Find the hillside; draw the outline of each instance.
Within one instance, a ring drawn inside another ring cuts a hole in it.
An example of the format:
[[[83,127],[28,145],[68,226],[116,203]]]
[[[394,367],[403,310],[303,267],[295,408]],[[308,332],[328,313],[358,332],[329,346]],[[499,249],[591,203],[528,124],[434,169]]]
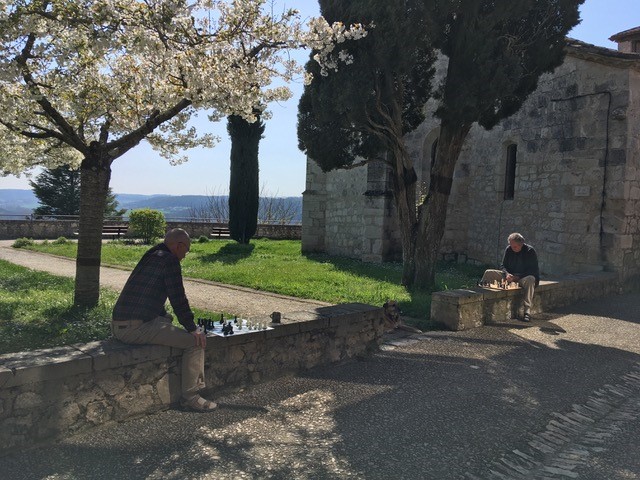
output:
[[[144,208],[149,208],[162,211],[167,219],[187,219],[193,210],[200,211],[212,202],[216,203],[225,204],[228,198],[224,196],[217,196],[213,197],[202,195],[168,195],[160,194],[152,195],[130,194],[121,194],[117,193],[116,198],[120,207],[129,210]],[[33,209],[38,206],[38,201],[32,190],[8,189],[0,189],[0,218],[13,218],[17,216],[30,215]],[[301,223],[302,197],[276,197],[278,198],[262,199],[263,203],[271,203],[272,208],[281,208],[291,212],[292,223]]]

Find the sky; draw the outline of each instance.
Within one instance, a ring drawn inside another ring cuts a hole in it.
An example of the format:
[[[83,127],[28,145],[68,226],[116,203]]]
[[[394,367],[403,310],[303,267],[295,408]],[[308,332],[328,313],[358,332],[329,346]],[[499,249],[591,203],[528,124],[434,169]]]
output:
[[[112,167],[111,187],[114,193],[189,195],[220,195],[228,193],[230,144],[226,130],[226,120],[214,124],[208,121],[204,113],[193,123],[200,132],[210,132],[220,137],[220,142],[212,149],[194,149],[186,152],[190,161],[177,166],[170,165],[168,161],[157,154],[144,142],[113,162]],[[298,150],[296,129],[298,101],[303,90],[303,82],[299,80],[289,86],[294,94],[287,102],[275,103],[268,106],[273,116],[266,123],[264,137],[260,144],[259,159],[261,194],[265,196],[300,196],[305,188],[306,157]],[[638,0],[586,0],[580,9],[582,22],[569,33],[570,37],[595,45],[616,49],[618,45],[608,40],[610,36],[621,31],[640,26],[640,5]],[[275,3],[298,9],[303,19],[320,15],[317,0],[276,0]],[[27,176],[0,177],[0,188],[30,189]],[[295,58],[302,63],[306,62],[308,53],[300,50]]]

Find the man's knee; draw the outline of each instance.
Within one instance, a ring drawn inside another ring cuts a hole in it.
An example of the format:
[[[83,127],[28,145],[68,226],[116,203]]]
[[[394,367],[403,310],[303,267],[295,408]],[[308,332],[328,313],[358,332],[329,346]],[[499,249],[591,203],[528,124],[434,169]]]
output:
[[[484,273],[482,278],[482,282],[489,282],[498,281],[502,280],[503,274],[501,270],[490,269],[486,269]]]
[[[520,279],[520,282],[519,282],[522,287],[535,287],[536,280],[535,277],[530,275]]]

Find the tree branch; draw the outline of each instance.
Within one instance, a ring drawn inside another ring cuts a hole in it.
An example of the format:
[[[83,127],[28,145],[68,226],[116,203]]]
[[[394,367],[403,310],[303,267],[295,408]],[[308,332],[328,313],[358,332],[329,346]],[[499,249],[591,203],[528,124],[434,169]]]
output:
[[[16,61],[21,69],[23,78],[31,94],[36,98],[36,102],[42,107],[45,116],[55,125],[60,129],[60,139],[83,154],[87,153],[88,149],[84,142],[80,139],[73,128],[53,106],[41,91],[34,79],[32,74],[27,64],[27,59],[32,57],[31,52],[36,40],[35,34],[31,33],[28,37],[22,52],[16,57]]]

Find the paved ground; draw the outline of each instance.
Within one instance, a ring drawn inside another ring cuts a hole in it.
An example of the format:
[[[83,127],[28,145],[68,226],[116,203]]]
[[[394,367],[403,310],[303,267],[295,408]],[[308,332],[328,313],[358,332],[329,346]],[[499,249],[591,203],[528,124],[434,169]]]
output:
[[[218,399],[221,407],[213,413],[199,414],[171,410],[78,434],[46,447],[39,447],[0,458],[0,477],[10,479],[419,479],[458,479],[575,478],[592,480],[640,478],[640,293],[631,293],[560,310],[529,326],[485,327],[466,332],[434,332],[410,337],[388,336],[381,352],[367,359],[321,369],[267,383]]]
[[[239,287],[226,285],[200,280],[185,280],[185,288],[190,304],[194,307],[213,312],[223,311],[247,318],[268,315],[275,311],[286,312],[305,310],[318,306],[325,306],[330,304],[317,301],[302,299]],[[23,266],[52,273],[71,277],[75,277],[75,260],[61,257],[56,257],[26,250],[11,248],[13,241],[0,240],[0,258]],[[101,286],[120,291],[127,279],[130,272],[126,270],[115,268],[102,267],[100,277]]]

